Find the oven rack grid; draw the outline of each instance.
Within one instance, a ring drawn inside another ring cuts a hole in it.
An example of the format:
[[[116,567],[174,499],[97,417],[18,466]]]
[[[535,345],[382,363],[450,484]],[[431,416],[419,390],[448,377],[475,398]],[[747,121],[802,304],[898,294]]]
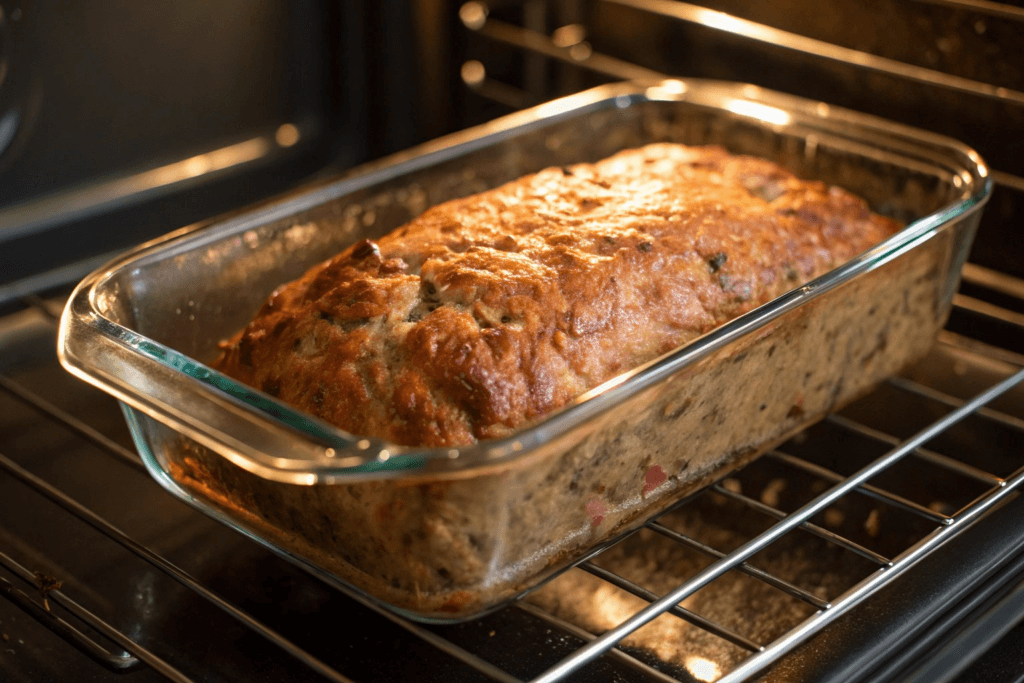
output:
[[[779,50],[798,56],[803,63],[834,64],[861,74],[873,74],[958,97],[991,102],[1015,110],[1024,106],[1024,91],[913,64],[799,34],[708,7],[683,0],[596,0],[588,5],[576,1],[558,15],[564,24],[553,25],[549,4],[539,0],[524,5],[520,24],[492,16],[487,0],[471,0],[460,7],[459,16],[464,28],[484,44],[507,46],[523,57],[523,76],[517,85],[490,76],[483,60],[469,59],[461,65],[460,75],[465,86],[484,99],[514,109],[526,108],[581,87],[581,74],[587,73],[605,80],[664,80],[678,74],[660,71],[596,50],[588,41],[587,10],[599,6],[624,8],[695,29],[720,41],[738,41],[745,46]],[[1024,22],[1024,9],[1007,3],[976,0],[921,0],[948,10],[969,13],[980,21]],[[1019,327],[1024,323],[1024,315],[963,293],[955,294],[954,306]],[[1014,298],[1024,298],[1019,282],[967,263],[964,280]],[[800,639],[786,636],[720,680],[741,680],[777,657]],[[1024,191],[1024,177],[1016,167],[1013,172],[991,169],[996,191],[1013,195],[1012,204],[1019,209]],[[945,330],[943,342],[973,349],[1020,367],[1021,355],[1001,349],[975,344],[971,338]],[[890,443],[892,456],[909,446],[916,438],[903,442],[832,414],[827,422]],[[940,521],[939,536],[974,513],[966,510]],[[601,639],[610,642],[644,621],[636,617]],[[1003,495],[999,487],[1018,486],[1020,469],[1006,481],[993,482],[990,494]],[[833,619],[849,603],[857,603],[861,585],[842,597],[843,608],[831,607]],[[919,447],[916,454],[944,468],[952,465],[951,461],[935,462],[935,453]],[[833,473],[819,471],[814,473],[835,483],[836,487],[848,485]],[[583,657],[576,657],[555,668],[561,672],[572,671]],[[897,378],[889,382],[909,391],[922,389]],[[858,491],[878,498],[879,492],[865,483]],[[683,598],[691,593],[682,586],[669,596]],[[550,63],[564,66],[558,73],[546,69]],[[551,681],[558,679],[553,672],[536,680]],[[1020,381],[1020,376],[1008,379],[1006,389]],[[910,548],[901,558],[907,560],[918,550]],[[819,613],[804,625],[811,631]],[[930,397],[954,406],[952,401],[934,395]],[[984,480],[987,474],[961,472]],[[729,493],[719,484],[712,488],[722,494]],[[901,506],[904,502],[885,498],[889,504]],[[805,464],[788,461],[793,467],[806,468]],[[739,562],[741,558],[730,558],[720,563]],[[980,414],[993,417],[983,406]],[[788,458],[776,452],[768,456]],[[699,577],[690,581],[697,587]],[[586,649],[600,647],[592,643]]]
[[[714,559],[706,568],[665,595],[659,595],[597,564],[600,554],[625,538],[616,539],[579,563],[577,567],[647,602],[648,606],[603,635],[592,634],[526,601],[513,606],[586,643],[570,656],[530,680],[537,682],[561,681],[577,669],[605,653],[653,680],[675,680],[614,646],[626,636],[662,613],[669,613],[749,651],[749,657],[719,680],[736,682],[761,669],[855,605],[1016,490],[1024,479],[1024,466],[1004,479],[924,447],[929,440],[971,414],[1024,434],[1024,420],[987,406],[994,398],[1024,381],[1022,369],[969,400],[962,400],[902,377],[890,379],[889,384],[919,397],[946,405],[951,411],[909,439],[901,439],[839,414],[825,419],[832,426],[883,444],[892,450],[856,474],[846,478],[808,460],[778,449],[765,456],[826,482],[832,488],[798,510],[786,512],[743,494],[721,481],[679,504],[683,507],[702,495],[724,496],[776,521],[768,530],[732,552],[723,552],[654,520],[644,528]],[[0,563],[13,579],[27,585],[28,593],[4,578],[0,583],[0,593],[111,670],[125,671],[146,664],[174,682],[192,679],[61,590],[58,581],[24,565],[0,549]],[[772,643],[760,643],[677,605],[685,598],[733,568],[812,606],[816,612]],[[349,681],[346,676],[210,590],[188,572],[122,532],[118,527],[0,452],[0,470],[182,584],[330,681]],[[747,561],[752,555],[796,527],[869,560],[878,569],[841,595],[828,601]],[[895,557],[887,557],[808,521],[813,515],[852,491],[912,514],[934,526],[934,531]],[[975,500],[953,514],[941,513],[870,483],[870,479],[905,456],[917,458],[988,487]],[[135,453],[6,376],[0,375],[0,390],[96,446],[130,468],[144,469]],[[429,629],[369,605],[392,622],[494,680],[510,683],[521,680]],[[954,307],[1011,324],[1020,324],[1015,311],[959,294]],[[986,352],[992,358],[1024,367],[1024,357],[945,331],[939,343]],[[964,273],[965,283],[983,283],[1006,290],[1024,290],[1024,282],[969,264]],[[40,311],[56,326],[52,302],[30,295],[23,303]],[[58,604],[75,623],[71,623],[49,607]],[[116,647],[99,644],[95,633]]]

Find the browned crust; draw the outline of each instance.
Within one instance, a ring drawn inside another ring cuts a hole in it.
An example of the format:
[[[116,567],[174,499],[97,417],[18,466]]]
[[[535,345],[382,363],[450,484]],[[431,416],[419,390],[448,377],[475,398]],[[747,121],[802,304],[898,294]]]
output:
[[[656,144],[620,153],[598,163],[548,169],[487,192],[439,205],[375,243],[364,240],[276,291],[246,328],[227,343],[217,367],[230,375],[351,432],[409,445],[456,445],[499,436],[562,405],[589,388],[685,342],[864,251],[899,229],[894,221],[871,214],[863,201],[840,189],[799,179],[770,161],[731,155],[719,148]]]

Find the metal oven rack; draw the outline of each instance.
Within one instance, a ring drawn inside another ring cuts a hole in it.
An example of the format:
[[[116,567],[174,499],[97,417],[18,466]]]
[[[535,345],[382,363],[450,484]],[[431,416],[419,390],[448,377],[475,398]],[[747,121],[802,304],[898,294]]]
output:
[[[998,398],[1024,381],[1024,356],[948,331],[939,344],[956,359],[986,366],[987,374],[972,367],[956,389],[962,393],[999,375],[1006,377],[966,400],[908,377],[892,379],[884,391],[899,392],[922,408],[945,407],[945,414],[905,439],[884,431],[857,413],[830,416],[825,426],[883,446],[888,452],[855,475],[846,478],[821,465],[812,451],[835,447],[826,433],[810,435],[789,445],[768,455],[778,465],[810,476],[833,488],[812,502],[787,513],[739,491],[734,480],[722,482],[680,506],[669,518],[709,497],[720,497],[778,522],[735,551],[725,553],[661,520],[649,523],[646,531],[716,560],[694,577],[679,576],[679,587],[661,596],[609,568],[599,552],[576,568],[650,604],[619,626],[598,637],[528,601],[507,609],[556,631],[560,637],[539,662],[502,668],[487,659],[493,656],[507,666],[508,653],[466,646],[466,632],[509,628],[503,612],[463,627],[428,628],[382,613],[365,617],[385,620],[483,675],[482,680],[560,680],[658,613],[667,611],[750,653],[724,680],[739,680],[763,666],[904,571],[913,571],[915,562],[998,504],[1012,498],[1024,475],[1024,466],[1005,473],[992,473],[947,456],[929,443],[972,421],[969,430],[1001,429],[1024,436],[1024,401],[1016,400],[1017,415],[998,404]],[[99,395],[69,399],[48,375],[59,371],[48,348],[40,352],[38,344],[54,331],[56,303],[29,296],[25,309],[5,318],[6,341],[18,336],[36,352],[11,364],[0,377],[6,415],[15,415],[3,432],[0,466],[7,480],[31,492],[20,511],[28,514],[50,504],[60,509],[62,526],[90,527],[115,543],[121,555],[136,557],[325,678],[345,682],[346,665],[312,650],[245,608],[246,594],[237,603],[211,587],[183,562],[125,531],[124,506],[110,514],[80,501],[82,484],[57,473],[55,482],[33,470],[49,470],[48,454],[24,448],[13,404],[36,413],[31,430],[68,431],[78,450],[93,450],[89,457],[110,460],[88,476],[87,488],[117,486],[110,479],[141,473],[141,461],[124,443],[123,433],[112,436],[72,414],[86,402],[107,400]],[[0,584],[4,597],[111,670],[127,671],[146,666],[174,681],[201,680],[201,672],[178,667],[174,653],[146,642],[155,636],[135,637],[122,624],[131,616],[111,611],[99,588],[71,586],[90,579],[72,578],[23,546],[34,539],[7,539],[0,547],[0,563],[7,573]],[[812,615],[772,642],[757,641],[736,629],[677,606],[689,594],[730,570],[739,571],[811,607]],[[801,581],[775,575],[745,560],[795,527],[849,554],[866,560],[864,579],[840,595],[821,596],[800,586]],[[912,516],[929,529],[918,542],[887,556],[828,529],[828,515],[822,525],[807,520],[843,495],[861,495]],[[945,488],[974,487],[973,500],[954,511],[935,509],[868,481],[904,456],[919,469],[932,465],[946,472]],[[653,667],[651,657],[611,649],[609,667],[617,676],[635,672],[638,680],[677,680]],[[1023,329],[1020,312],[960,294],[954,319],[978,315]],[[1002,294],[1024,294],[1024,282],[968,265],[966,283]],[[142,474],[128,503],[141,505],[163,493]],[[186,520],[193,528],[217,526],[204,518]],[[1013,462],[1017,453],[1005,453],[989,462]],[[108,404],[100,420],[116,426]],[[698,659],[689,673],[705,676]],[[608,670],[588,674],[602,681]],[[77,386],[78,393],[95,394],[92,389]],[[937,353],[934,363],[942,364],[946,354]],[[674,673],[686,680],[685,666]],[[89,409],[93,419],[104,411]],[[187,608],[177,618],[190,619]],[[1024,308],[1024,296],[1013,303]],[[0,621],[5,634],[13,629]]]
[[[340,594],[168,497],[143,473],[113,401],[64,375],[54,358],[56,320],[62,300],[51,293],[27,295],[0,320],[0,589],[0,668],[17,680],[59,680],[58,670],[78,669],[82,681],[107,680],[107,672],[131,673],[127,680],[255,680],[738,681],[759,674],[770,680],[793,680],[822,656],[804,643],[847,643],[846,651],[829,663],[833,680],[877,680],[913,674],[920,680],[952,680],[974,657],[950,657],[1011,628],[1024,611],[1020,576],[1024,518],[1017,490],[1024,478],[1024,439],[1024,279],[969,263],[950,323],[925,363],[797,437],[742,472],[697,494],[636,533],[610,544],[523,602],[460,627],[422,627]],[[654,75],[654,70],[598,53],[585,40],[582,26],[547,30],[537,2],[519,26],[488,17],[487,7],[468,2],[459,17],[477,36],[513,45],[531,58],[558,60],[615,78]],[[481,61],[469,60],[461,72],[466,83],[485,97],[519,107],[544,96],[543,60],[525,68],[532,81],[516,86],[491,79]],[[997,206],[1020,206],[1024,178],[997,171]],[[649,2],[642,7],[685,21],[700,19],[698,8],[683,3]],[[934,76],[879,61],[864,66],[925,83]],[[784,560],[790,554],[812,556],[829,580]],[[749,611],[712,609],[740,587]],[[1024,94],[1004,89],[973,94],[1024,105]],[[839,51],[821,57],[859,65],[862,58]],[[757,27],[716,16],[719,30]],[[664,644],[679,622],[692,637]],[[955,79],[938,87],[974,87]],[[773,615],[770,623],[758,623],[757,612]],[[981,638],[971,624],[982,624],[988,636]],[[808,55],[821,46],[800,44]]]

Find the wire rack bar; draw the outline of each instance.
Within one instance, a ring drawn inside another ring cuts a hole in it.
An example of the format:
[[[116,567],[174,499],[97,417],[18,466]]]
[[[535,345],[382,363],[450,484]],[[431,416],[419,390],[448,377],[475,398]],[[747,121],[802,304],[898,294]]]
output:
[[[8,377],[0,374],[0,388],[23,403],[40,413],[62,424],[77,434],[111,454],[121,461],[140,471],[145,471],[145,467],[136,453],[124,447],[83,421],[52,404]]]
[[[158,567],[201,596],[210,600],[220,608],[284,649],[301,661],[333,680],[349,681],[336,672],[330,673],[321,670],[324,664],[246,614],[209,592],[182,570],[129,538],[114,527],[61,492],[30,475],[0,453],[0,468],[6,469],[27,484],[143,559]],[[143,471],[144,466],[134,453],[113,441],[87,424],[41,398],[7,377],[0,375],[0,387],[46,416],[67,426],[77,433],[123,461]],[[440,636],[393,614],[367,601],[360,601],[364,604],[412,634],[495,680],[504,683],[520,683],[518,679]],[[25,480],[21,474],[27,474],[31,479]],[[14,471],[8,468],[8,464],[14,465]],[[46,301],[36,296],[41,304]]]
[[[16,587],[4,577],[0,576],[0,594],[17,607],[105,668],[118,672],[125,672],[137,668],[142,662],[127,652],[119,654],[109,651],[102,645],[48,608],[43,606],[22,590]]]
[[[464,82],[476,94],[515,110],[524,109],[539,102],[528,93],[517,87],[492,78],[483,77],[478,80],[468,80],[464,77]]]
[[[723,559],[716,561],[689,580],[562,661],[535,679],[532,683],[553,683],[597,658],[623,638],[657,617],[672,605],[677,604],[729,570],[753,556],[790,531],[798,527],[843,496],[866,482],[978,408],[1024,381],[1024,369],[980,394],[943,418],[933,423],[860,471],[820,495],[763,533],[752,539]],[[736,680],[761,668],[782,654],[782,642],[789,646],[825,624],[824,615],[829,615],[829,621],[840,613],[835,606],[840,602],[850,606],[871,589],[898,574],[892,570],[877,572],[862,583],[858,593],[850,594],[846,600],[838,601],[830,610],[817,613],[792,632],[791,642],[784,637],[762,652],[753,656],[730,674],[729,680]],[[911,555],[925,552],[949,532],[964,527],[959,522],[969,520],[992,505],[1021,483],[1023,474],[1017,474],[1007,486],[996,487],[986,496],[959,515],[955,524],[938,528],[929,538],[917,544]]]
[[[986,267],[971,263],[965,263],[960,274],[963,281],[982,286],[995,291],[1024,300],[1024,280]],[[1023,185],[1019,189],[1024,190],[1024,179],[1019,179]]]
[[[993,346],[982,341],[946,330],[941,330],[938,336],[939,342],[947,346],[967,352],[986,359],[993,360],[1018,367],[1024,367],[1024,355],[1004,348]]]
[[[887,503],[938,524],[945,525],[952,523],[953,518],[936,512],[913,501],[870,484],[866,484],[857,490],[866,495],[880,501]],[[844,478],[842,475],[822,466],[778,450],[773,450],[766,454],[776,460],[833,483],[841,482]]]
[[[881,566],[887,566],[891,564],[891,560],[863,546],[810,522],[806,521],[797,526],[802,529],[825,540],[847,549]],[[746,505],[759,512],[781,521],[787,519],[787,513],[742,494],[730,490],[718,483],[710,487],[716,492]]]
[[[580,59],[572,54],[570,50],[559,48],[548,41],[550,46],[545,46],[540,44],[532,45],[521,45],[528,49],[533,50],[562,61],[580,66],[618,78],[627,78],[662,77],[662,75],[649,70],[644,70],[647,76],[631,75],[624,75],[627,71],[633,74],[638,74],[632,69],[641,69],[641,67],[609,57],[601,55],[591,55],[584,59]],[[531,605],[521,604],[520,608],[543,619],[551,623],[556,624],[562,629],[580,637],[592,643],[599,640],[599,638],[580,629],[540,610]],[[424,631],[417,628],[414,632],[448,652],[448,649],[438,644],[434,639],[440,639],[443,643],[448,644],[448,641],[441,639],[428,631]],[[984,0],[923,0],[921,1],[941,2],[952,4],[996,4],[994,3],[984,3]],[[618,650],[613,648],[604,650],[607,654],[617,657],[624,657],[640,666],[646,666]],[[508,681],[515,681],[516,679],[507,675],[500,671],[498,675],[487,673],[497,680]],[[500,23],[492,21],[488,23],[488,28],[500,27]],[[667,678],[650,668],[651,672],[662,677],[660,680],[675,680]],[[636,5],[640,3],[622,0],[619,4],[632,4]],[[987,475],[996,481],[988,483],[1002,484],[1002,480]],[[728,561],[730,556],[721,556],[723,560]],[[403,620],[391,619],[397,623],[405,622]],[[859,490],[866,490],[868,485],[864,485]],[[300,655],[294,655],[301,660],[305,661]],[[506,39],[505,41],[515,45],[516,43]],[[736,568],[742,568],[743,563],[740,563]],[[489,34],[501,41],[502,38]],[[524,30],[525,34],[534,33]],[[56,419],[61,419],[52,415],[50,415]],[[455,656],[462,658],[457,653]],[[833,49],[836,46],[828,46]],[[857,66],[864,66],[859,64],[854,64]],[[614,2],[618,0],[608,0]],[[31,305],[36,305],[33,301]]]
[[[924,84],[1017,105],[1024,105],[1024,92],[997,86],[853,49],[779,29],[722,12],[676,0],[604,0],[612,3],[715,30],[767,45],[776,46],[817,58],[824,59]]]
[[[739,683],[787,653],[792,647],[813,635],[829,623],[857,605],[885,584],[913,566],[916,562],[954,535],[967,527],[977,518],[1015,492],[1024,482],[1024,470],[1010,478],[1005,486],[993,488],[975,504],[957,514],[953,525],[940,527],[899,556],[892,567],[874,573],[836,600],[827,617],[813,616],[784,636],[770,644],[763,653],[746,661],[715,683]]]
[[[600,53],[592,52],[576,56],[563,52],[568,49],[557,46],[543,35],[492,19],[488,25],[476,32],[500,42],[538,53],[561,62],[586,69],[613,79],[650,79],[661,80],[673,77],[669,74],[650,70],[643,76],[626,76],[627,69],[617,59]],[[492,78],[486,78],[478,83],[465,82],[468,87],[481,96],[514,109],[526,108],[535,102],[526,92],[517,87]],[[1024,177],[995,169],[989,169],[990,175],[996,185],[1024,192]],[[532,37],[518,36],[518,32],[534,35]],[[548,40],[547,47],[540,44],[541,40]]]
[[[574,53],[571,47],[559,47],[544,34],[497,20],[489,19],[480,26],[466,25],[472,30],[483,36],[508,45],[533,52],[570,64],[590,70],[615,79],[649,81],[669,78],[666,74],[639,66],[631,62],[595,52]]]
[[[464,22],[468,28],[483,36],[508,45],[532,52],[615,79],[632,80],[660,80],[672,78],[670,74],[642,67],[634,63],[590,50],[573,52],[573,46],[563,47],[544,34],[498,20],[487,19],[478,25]],[[518,93],[526,94],[521,89],[494,79],[484,79],[485,88],[467,83],[469,87],[482,96],[504,105],[519,109],[527,105],[515,103],[523,100]],[[995,169],[989,169],[994,183],[1020,191],[1024,191],[1024,177]],[[638,7],[648,2],[662,2],[668,5],[674,0],[604,0],[608,2]],[[945,73],[893,62],[901,65],[931,73],[937,78],[957,79]],[[992,91],[997,98],[1007,89],[978,83],[983,88]],[[716,11],[704,8],[696,8],[701,11],[721,15],[731,20],[743,21]],[[1007,91],[1019,99],[1019,104],[1024,104],[1024,92]],[[822,43],[828,53],[836,46],[816,40]],[[849,65],[857,67],[866,66],[858,62],[844,61]],[[835,53],[822,56],[842,61]],[[483,7],[482,3],[474,1],[466,4]],[[773,31],[778,30],[759,24],[755,25]],[[863,52],[870,58],[883,59]],[[970,83],[977,83],[966,79],[958,79]],[[889,75],[902,76],[898,72]]]
[[[604,0],[609,2],[722,31],[748,39],[785,48],[813,56],[918,82],[963,92],[978,96],[1024,105],[1024,93],[875,55],[803,36],[707,8],[674,0]],[[484,23],[467,27],[495,40],[601,73],[614,78],[633,79],[666,78],[665,74],[638,66],[630,62],[590,51],[573,53],[571,47],[560,47],[541,33],[503,22],[487,19]],[[1014,177],[998,181],[1013,186]]]
[[[995,491],[999,491],[1024,478],[1024,466],[1016,470],[999,486],[993,487],[973,499],[958,510],[953,515],[955,522],[959,522],[961,518],[965,516],[990,497]]]
[[[107,521],[69,496],[23,468],[3,454],[0,454],[0,467],[20,481],[136,555],[162,571],[262,636],[274,643],[322,675],[338,683],[352,683],[347,678],[254,618],[221,598],[206,588],[188,573],[136,541]]]
[[[927,462],[975,480],[990,486],[999,485],[1003,482],[1002,478],[948,456],[923,448],[918,448],[913,451],[913,455]],[[891,446],[897,446],[901,443],[898,438],[841,415],[831,414],[826,417],[826,421],[843,429]]]
[[[1017,7],[1006,3],[994,2],[987,0],[915,0],[919,2],[957,9],[966,10],[1018,21],[1024,21],[1024,8]]]
[[[1024,177],[1014,174],[992,169],[990,172],[993,180],[997,185],[1001,185],[1019,191],[1024,192]]]
[[[664,612],[671,614],[751,652],[757,652],[763,650],[762,646],[740,634],[717,624],[687,609],[674,605]],[[577,567],[625,591],[650,603],[658,599],[658,595],[615,573],[589,562],[578,564]]]
[[[586,642],[594,640],[597,636],[528,602],[517,602],[515,607],[528,614],[548,623],[556,628],[565,632]],[[660,683],[679,683],[679,679],[669,676],[638,660],[627,653],[617,648],[611,648],[605,655],[641,672],[651,680]]]
[[[1019,327],[1024,327],[1024,314],[963,294],[958,293],[953,295],[953,305],[956,307]]]
[[[826,609],[830,606],[829,602],[793,584],[745,562],[737,566],[738,570],[760,580],[820,609]],[[674,541],[712,557],[719,559],[727,555],[691,537],[669,528],[658,522],[654,521],[646,524],[647,528]]]
[[[91,257],[4,284],[0,284],[0,304],[6,304],[10,302],[20,300],[27,296],[42,291],[76,282],[84,277],[90,272],[101,266],[123,252],[122,248]],[[51,211],[51,217],[58,213]],[[0,215],[0,222],[4,217]]]
[[[126,535],[116,527],[69,496],[21,467],[4,455],[0,453],[0,467],[31,488],[80,519],[142,559],[164,572],[191,590],[322,675],[339,683],[352,683],[349,679],[278,633],[212,592],[185,571]],[[500,683],[521,683],[518,679],[436,634],[394,615],[367,601],[360,601],[403,628]]]
[[[124,649],[130,658],[143,662],[172,681],[179,683],[191,683],[192,679],[146,648],[139,644],[94,613],[84,607],[57,588],[46,592],[47,597],[81,621]],[[34,577],[32,572],[5,553],[0,552],[0,564],[9,571],[28,583],[33,583]],[[126,672],[131,665],[125,657],[125,661],[120,665],[115,663],[116,668]],[[67,624],[74,632],[78,633],[87,641],[95,643],[72,627]],[[99,653],[107,654],[100,646],[96,645]],[[34,616],[42,623],[46,626],[46,620]]]
[[[887,380],[890,384],[902,390],[954,408],[961,406],[964,401],[954,396],[907,378],[896,376]],[[979,409],[975,414],[985,419],[1016,430],[1024,432],[1024,420],[1019,418],[986,406]]]

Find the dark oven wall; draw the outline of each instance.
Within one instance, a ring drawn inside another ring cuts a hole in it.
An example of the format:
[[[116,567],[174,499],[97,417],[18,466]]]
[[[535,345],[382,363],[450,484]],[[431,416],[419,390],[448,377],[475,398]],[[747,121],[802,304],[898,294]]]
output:
[[[0,5],[0,254],[0,304],[32,291],[73,282],[115,252],[175,229],[274,195],[317,174],[329,174],[437,134],[437,129],[419,130],[418,109],[410,104],[423,74],[415,68],[414,14],[450,19],[449,13],[400,2],[201,2],[186,0],[155,4],[116,0],[51,4],[22,0],[1,0]],[[440,61],[433,68],[449,73]]]
[[[997,188],[971,260],[1011,273],[1024,274],[1015,234],[1024,188],[1020,135],[1024,124],[1024,10],[962,0],[835,2],[824,12],[811,0],[759,3],[710,0],[701,4],[623,0],[506,0],[490,3],[452,1],[205,3],[182,0],[159,6],[115,0],[64,3],[58,10],[30,0],[2,0],[0,10],[0,303],[47,283],[68,284],[112,253],[170,230],[281,192],[313,176],[334,174],[356,164],[550,98],[604,82],[654,74],[727,79],[753,83],[898,120],[961,139],[978,149],[996,171]]]

